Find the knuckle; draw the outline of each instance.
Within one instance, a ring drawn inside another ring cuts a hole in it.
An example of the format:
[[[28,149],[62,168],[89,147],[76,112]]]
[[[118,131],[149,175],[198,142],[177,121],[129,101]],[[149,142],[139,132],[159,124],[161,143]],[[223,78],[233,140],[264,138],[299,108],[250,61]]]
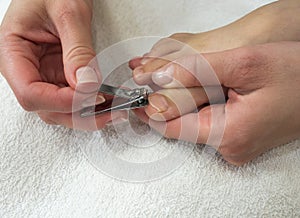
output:
[[[219,147],[218,152],[222,155],[225,160],[234,165],[239,166],[240,166],[248,162],[249,161],[248,157],[250,157],[251,151],[250,149],[252,148],[251,144],[247,143],[246,140],[240,140],[236,139],[238,140],[232,140],[229,142]]]
[[[91,6],[84,1],[68,1],[65,3],[60,3],[60,5],[55,9],[56,13],[55,12],[55,17],[59,23],[66,24],[74,21],[74,17],[83,16],[83,14],[86,19],[88,14],[89,15],[88,17],[90,20],[91,16],[91,12],[90,14],[91,8]]]
[[[258,72],[259,68],[260,68],[265,65],[264,64],[265,57],[263,55],[258,49],[248,48],[241,48],[234,58],[237,60],[233,63],[238,63],[236,66],[235,72],[239,74],[237,78],[251,79],[254,75],[255,77],[255,72]]]
[[[4,28],[0,28],[0,45],[2,46],[4,44],[4,40],[6,33],[3,29]]]
[[[232,157],[237,158],[243,156],[248,153],[251,149],[253,142],[254,137],[252,136],[256,134],[254,134],[251,127],[243,125],[244,120],[228,120],[226,124],[226,128],[224,134],[221,144],[218,150],[225,157]]]
[[[238,157],[242,156],[248,152],[249,148],[249,143],[243,138],[245,137],[234,137],[229,140],[222,143],[222,144],[218,149],[221,154],[226,157],[226,156],[233,157]]]
[[[71,60],[75,62],[82,62],[82,61],[86,62],[86,60],[91,61],[96,55],[94,51],[91,47],[84,45],[77,44],[79,45],[74,45],[66,54],[65,56],[67,60]]]
[[[242,69],[246,69],[254,67],[259,63],[261,59],[261,55],[257,50],[250,48],[243,48],[245,49],[241,49],[239,53],[237,59],[239,60],[240,66]]]
[[[69,9],[62,9],[61,11],[57,12],[57,18],[60,23],[66,23],[70,21],[72,19],[74,12]]]
[[[7,54],[9,53],[9,49],[8,48],[13,45],[12,35],[13,35],[12,31],[8,30],[5,30],[0,27],[0,58],[4,59],[5,56],[7,59]],[[6,63],[4,62],[6,61],[2,60],[0,67],[4,67],[2,66]],[[0,72],[4,73],[2,68]]]

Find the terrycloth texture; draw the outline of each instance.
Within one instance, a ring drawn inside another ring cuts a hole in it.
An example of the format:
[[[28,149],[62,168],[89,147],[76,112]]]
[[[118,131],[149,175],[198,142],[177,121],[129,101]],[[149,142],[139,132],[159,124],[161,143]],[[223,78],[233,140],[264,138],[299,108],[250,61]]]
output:
[[[4,79],[0,76],[1,104],[0,128],[1,140],[0,153],[1,157],[0,168],[0,217],[144,217],[293,217],[300,216],[300,145],[299,141],[271,150],[245,166],[239,168],[230,166],[217,156],[201,152],[203,148],[195,149],[182,166],[166,177],[155,181],[144,183],[129,183],[113,179],[96,170],[87,160],[80,149],[81,142],[72,131],[61,127],[49,126],[40,121],[35,114],[23,112]],[[128,1],[109,0],[111,1],[98,1],[95,6],[97,14],[95,21],[96,46],[99,51],[112,43],[134,36],[145,35],[164,35],[180,31],[202,31],[228,23],[267,1],[206,1],[202,0],[186,1]],[[78,133],[101,141],[103,147],[110,146],[116,154],[128,159],[138,160],[146,155],[127,146],[123,147],[118,138],[125,130],[118,133],[110,127],[98,133]],[[173,146],[179,146],[181,142],[160,140],[163,153]],[[154,160],[161,154],[154,152]]]

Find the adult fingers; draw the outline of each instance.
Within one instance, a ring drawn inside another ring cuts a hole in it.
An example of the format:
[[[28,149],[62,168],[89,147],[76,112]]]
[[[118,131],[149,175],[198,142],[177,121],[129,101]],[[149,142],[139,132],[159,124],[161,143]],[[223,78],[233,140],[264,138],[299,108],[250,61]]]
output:
[[[59,38],[60,38],[63,50],[63,58],[65,74],[67,80],[71,87],[83,92],[93,92],[99,87],[101,80],[100,73],[94,58],[95,54],[92,44],[91,22],[92,16],[92,1],[84,1],[77,0],[73,1],[54,1],[47,4],[48,12],[55,26]],[[90,61],[94,59],[94,63]]]
[[[154,129],[167,138],[176,139],[187,141],[194,143],[202,143],[204,144],[209,143],[209,145],[213,146],[217,149],[222,142],[225,128],[225,105],[221,104],[219,105],[214,105],[208,106],[202,109],[197,113],[190,113],[176,119],[165,122],[156,121],[151,119],[147,115],[144,111],[140,109],[135,111],[136,115],[143,121],[147,123]]]
[[[24,40],[17,36],[9,35],[0,39],[7,42],[7,46],[3,47],[0,54],[1,70],[15,94],[19,102],[24,109],[29,111],[46,110],[60,112],[68,112],[72,111],[72,102],[74,94],[74,90],[72,88],[68,87],[61,88],[53,84],[43,82],[40,74],[38,70],[38,59],[34,53],[37,52],[38,48],[34,43]]]
[[[142,61],[143,57],[136,57],[132,59],[131,59],[128,64],[131,69],[133,70],[138,67],[142,65],[141,63],[141,59]]]
[[[170,120],[192,112],[197,110],[197,108],[207,103],[212,104],[221,103],[225,103],[225,98],[223,90],[218,87],[196,87],[192,88],[162,89],[155,93],[149,96],[149,106],[145,110],[146,114],[152,119],[157,121],[161,121]]]
[[[107,113],[99,115],[95,117],[92,116],[83,118],[81,117],[80,116],[79,112],[73,113],[59,113],[43,111],[39,111],[38,114],[41,119],[48,124],[53,125],[61,125],[66,127],[69,128],[80,130],[90,131],[94,131],[100,129],[101,129],[111,124],[115,124],[126,121],[128,118],[128,114],[124,111],[120,111],[112,113]]]

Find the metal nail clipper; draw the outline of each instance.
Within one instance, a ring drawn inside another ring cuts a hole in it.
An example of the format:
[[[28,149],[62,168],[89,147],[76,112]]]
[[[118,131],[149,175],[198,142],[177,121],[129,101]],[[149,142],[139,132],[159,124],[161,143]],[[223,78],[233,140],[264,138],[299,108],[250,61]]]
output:
[[[144,107],[149,104],[148,103],[148,98],[149,92],[148,90],[144,88],[128,89],[120,88],[104,84],[103,83],[98,91],[98,92],[103,93],[104,93],[113,97],[113,98],[108,100],[105,102],[101,104],[88,107],[85,108],[81,111],[80,116],[83,117],[95,116],[96,115],[111,111],[120,110],[127,110],[139,108]]]

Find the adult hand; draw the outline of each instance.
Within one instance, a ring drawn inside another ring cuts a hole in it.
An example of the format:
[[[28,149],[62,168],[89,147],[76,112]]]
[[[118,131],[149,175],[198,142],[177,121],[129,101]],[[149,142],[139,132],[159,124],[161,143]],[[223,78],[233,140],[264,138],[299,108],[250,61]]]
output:
[[[76,0],[72,1],[50,0],[13,0],[2,23],[0,33],[0,70],[10,85],[19,102],[25,110],[37,112],[46,123],[63,125],[72,128],[72,110],[78,110],[85,104],[92,104],[95,99],[99,103],[106,101],[100,96],[95,97],[94,92],[101,82],[101,77],[96,63],[89,63],[96,56],[92,46],[91,28],[92,10],[92,0]],[[97,128],[103,128],[111,119],[110,113],[102,116],[97,117]],[[79,91],[78,98],[80,101],[73,105],[73,98],[75,93],[75,89]],[[82,126],[75,126],[81,129],[90,129],[88,122],[82,122]],[[85,102],[81,102],[86,98],[90,98]],[[120,118],[125,114],[119,114]]]
[[[150,97],[150,105],[146,108],[146,112],[142,110],[136,111],[139,117],[167,137],[200,143],[206,143],[211,130],[218,129],[218,120],[221,126],[225,120],[224,134],[215,136],[220,137],[220,144],[209,144],[216,148],[226,160],[235,165],[240,165],[251,160],[269,149],[300,137],[300,64],[299,60],[300,52],[300,42],[281,42],[277,43],[240,48],[217,53],[205,54],[204,57],[210,64],[225,91],[228,99],[225,104],[212,104],[208,106],[203,105],[208,102],[207,97],[200,91],[204,88],[212,88],[218,86],[214,80],[206,79],[206,76],[210,77],[210,73],[201,55],[191,55],[178,60],[174,63],[170,63],[152,73],[153,82],[164,89]],[[177,89],[175,101],[163,92],[171,93],[174,88],[182,88],[182,86],[189,88],[193,87],[194,91],[186,90],[182,93],[190,92],[194,100],[190,103],[180,97],[181,93]],[[190,105],[189,111],[185,110],[185,115],[180,114],[181,110],[175,109],[178,105],[186,108]],[[212,99],[223,99],[219,91],[215,97],[213,93]],[[196,113],[191,111],[202,105],[202,109]],[[216,113],[216,117],[212,117],[212,110]],[[191,105],[197,105],[193,109]]]

